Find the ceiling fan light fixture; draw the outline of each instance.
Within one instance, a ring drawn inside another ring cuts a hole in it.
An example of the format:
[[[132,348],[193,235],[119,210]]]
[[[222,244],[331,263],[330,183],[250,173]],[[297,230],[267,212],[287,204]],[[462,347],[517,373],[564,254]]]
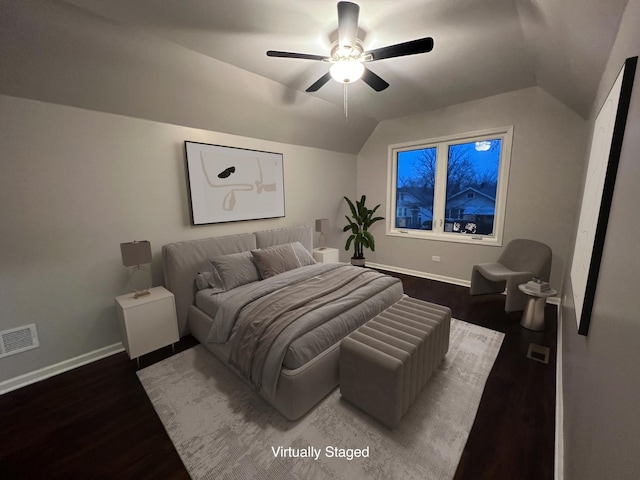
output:
[[[330,69],[330,76],[336,81],[340,83],[351,83],[360,79],[364,72],[365,68],[361,61],[350,59],[342,59],[333,63]]]

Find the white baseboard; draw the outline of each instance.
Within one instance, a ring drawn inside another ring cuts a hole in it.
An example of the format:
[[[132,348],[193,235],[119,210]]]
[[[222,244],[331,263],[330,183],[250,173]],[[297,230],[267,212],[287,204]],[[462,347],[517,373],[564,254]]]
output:
[[[372,268],[399,273],[426,279],[434,280],[466,287],[470,287],[470,281],[428,273],[404,268],[369,262],[365,264]]]
[[[564,480],[564,447],[563,424],[563,386],[562,363],[562,306],[560,302],[558,304],[558,310],[556,358],[556,398],[555,421],[555,446],[554,451],[555,455],[554,468],[554,478],[557,480]]]
[[[552,304],[558,306],[558,310],[560,311],[560,297],[548,297],[546,303]]]
[[[124,351],[123,343],[117,343],[99,349],[32,372],[0,382],[0,395],[4,394],[51,377],[115,354]]]
[[[369,262],[366,265],[372,268],[418,277],[466,287],[470,287],[470,281],[456,278],[438,275],[420,271],[387,265]],[[560,305],[560,297],[548,297],[546,300],[547,303],[555,305]]]

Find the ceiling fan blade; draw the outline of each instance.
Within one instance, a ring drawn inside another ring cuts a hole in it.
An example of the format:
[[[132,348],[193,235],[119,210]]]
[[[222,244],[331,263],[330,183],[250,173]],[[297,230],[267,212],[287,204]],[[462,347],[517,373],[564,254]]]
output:
[[[340,47],[355,47],[358,27],[359,5],[346,1],[341,1],[337,3],[338,17],[338,35]]]
[[[390,86],[387,82],[367,68],[365,67],[364,74],[363,72],[362,80],[368,85],[376,91],[379,92]]]
[[[317,91],[328,82],[331,78],[331,76],[329,72],[328,72],[319,78],[316,82],[306,89],[306,92],[315,92]]]
[[[433,49],[434,42],[432,37],[426,37],[424,38],[418,39],[402,43],[380,48],[365,52],[364,54],[372,57],[371,61],[379,60],[389,58],[411,55],[429,52]]]
[[[319,61],[328,60],[328,58],[324,56],[319,55],[299,53],[270,50],[266,52],[267,56],[274,57],[292,58],[301,59],[314,60]]]

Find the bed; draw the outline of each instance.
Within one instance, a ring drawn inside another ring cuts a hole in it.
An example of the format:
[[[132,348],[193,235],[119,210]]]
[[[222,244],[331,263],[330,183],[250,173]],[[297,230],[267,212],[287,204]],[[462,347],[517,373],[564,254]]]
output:
[[[282,415],[291,420],[299,419],[339,384],[339,346],[341,339],[403,297],[402,283],[397,279],[372,270],[349,265],[316,263],[312,256],[312,229],[308,225],[172,243],[163,246],[162,254],[166,288],[174,294],[180,335],[191,334],[210,351],[256,389]]]

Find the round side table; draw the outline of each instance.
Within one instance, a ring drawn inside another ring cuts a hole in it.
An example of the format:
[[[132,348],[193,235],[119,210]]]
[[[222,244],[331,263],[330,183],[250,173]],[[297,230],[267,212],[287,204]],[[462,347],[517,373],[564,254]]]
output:
[[[522,292],[529,296],[523,315],[522,319],[520,323],[522,327],[534,331],[543,331],[545,327],[544,309],[546,302],[546,298],[557,294],[557,291],[552,289],[547,291],[541,292],[534,291],[526,288],[526,284],[520,284],[518,287]]]

